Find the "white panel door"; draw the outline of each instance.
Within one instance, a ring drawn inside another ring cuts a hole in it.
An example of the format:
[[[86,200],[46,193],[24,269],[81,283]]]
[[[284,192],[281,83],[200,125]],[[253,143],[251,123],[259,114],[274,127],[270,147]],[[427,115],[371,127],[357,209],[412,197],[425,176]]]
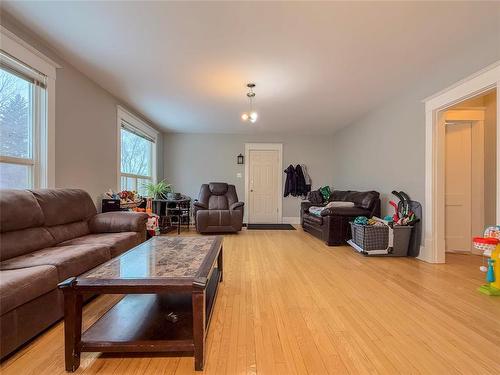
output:
[[[471,146],[471,123],[446,124],[445,163],[445,235],[446,251],[451,251],[470,252],[471,248],[471,180],[472,172],[471,161],[472,157]]]
[[[249,150],[249,189],[248,222],[254,224],[258,223],[273,224],[279,222],[278,213],[278,199],[279,195],[278,188],[279,158],[279,151],[275,150]]]

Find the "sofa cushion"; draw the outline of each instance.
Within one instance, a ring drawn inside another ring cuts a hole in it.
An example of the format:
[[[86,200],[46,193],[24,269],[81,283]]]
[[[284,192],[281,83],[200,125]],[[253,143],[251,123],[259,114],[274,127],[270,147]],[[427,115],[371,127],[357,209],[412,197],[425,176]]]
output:
[[[356,191],[346,191],[334,190],[334,191],[329,201],[346,201],[353,202],[358,207],[366,209],[370,209],[375,201],[379,198],[379,193],[375,191],[360,192]]]
[[[60,243],[65,241],[89,234],[90,232],[89,226],[87,221],[79,221],[73,223],[58,225],[50,227],[47,227],[47,229],[53,237],[56,243]]]
[[[83,190],[77,189],[38,189],[32,191],[42,210],[45,220],[45,226],[53,226],[80,221],[86,221],[97,213],[94,203],[88,193]]]
[[[224,195],[212,195],[209,197],[208,206],[209,210],[229,210],[229,203],[227,197]]]
[[[49,265],[38,266],[9,270],[0,270],[0,314],[2,315],[56,288],[58,281],[58,276],[56,267]]]
[[[108,233],[90,234],[60,243],[58,246],[79,245],[85,244],[98,245],[103,244],[109,247],[111,257],[115,257],[132,248],[133,247],[138,245],[141,241],[140,235],[136,232],[122,232],[118,233]]]
[[[370,215],[370,211],[364,209],[359,207],[335,207],[333,208],[326,208],[321,212],[321,216],[331,216],[331,215],[351,217],[360,216],[368,216]]]
[[[0,195],[0,232],[5,232],[40,226],[44,225],[44,216],[41,207],[31,192],[27,190],[22,190],[4,189]]]
[[[40,227],[30,228],[2,233],[0,233],[0,244],[1,248],[0,255],[0,261],[26,254],[46,247],[52,246],[57,243],[54,238],[46,228]]]
[[[348,200],[355,203],[356,206],[361,208],[368,209],[372,206],[375,200],[379,198],[379,193],[374,191],[369,191],[365,192],[350,192]]]
[[[111,257],[109,247],[102,245],[97,245],[83,244],[81,245],[75,245],[45,248],[32,253],[13,258],[0,263],[0,270],[10,270],[43,265],[51,265],[57,268],[59,282],[71,277],[79,275],[112,258]]]

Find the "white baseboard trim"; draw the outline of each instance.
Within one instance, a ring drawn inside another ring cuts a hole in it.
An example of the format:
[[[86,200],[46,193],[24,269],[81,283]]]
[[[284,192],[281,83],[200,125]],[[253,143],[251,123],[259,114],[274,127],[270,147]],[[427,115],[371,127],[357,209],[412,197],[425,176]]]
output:
[[[282,223],[285,224],[300,224],[300,217],[283,217],[282,219]]]

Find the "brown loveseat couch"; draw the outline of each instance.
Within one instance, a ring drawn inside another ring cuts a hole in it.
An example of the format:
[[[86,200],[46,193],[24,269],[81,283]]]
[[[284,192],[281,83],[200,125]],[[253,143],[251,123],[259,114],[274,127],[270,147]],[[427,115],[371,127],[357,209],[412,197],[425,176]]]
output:
[[[354,191],[346,191],[334,190],[328,202],[336,201],[345,202],[353,202],[355,207],[345,207],[327,208],[321,212],[321,216],[317,216],[310,213],[308,208],[314,205],[309,202],[301,202],[301,221],[304,231],[308,232],[320,239],[330,246],[339,246],[345,244],[351,237],[351,231],[349,222],[358,216],[376,217],[380,217],[381,204],[379,192],[373,191],[362,192]],[[321,205],[313,204],[316,206],[323,206],[327,203]]]
[[[85,191],[76,189],[43,189],[39,190],[0,190],[0,357],[2,358],[39,333],[63,316],[63,307],[62,294],[57,288],[57,284],[72,276],[76,276],[116,256],[137,245],[145,240],[147,214],[141,213],[117,212],[98,214],[91,198]]]

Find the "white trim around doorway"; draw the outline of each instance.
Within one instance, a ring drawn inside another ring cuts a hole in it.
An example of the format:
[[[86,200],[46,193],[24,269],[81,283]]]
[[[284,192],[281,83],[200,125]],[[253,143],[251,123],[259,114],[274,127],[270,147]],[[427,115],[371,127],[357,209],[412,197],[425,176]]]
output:
[[[283,171],[283,144],[279,143],[245,143],[245,204],[249,205],[248,204],[249,192],[249,175],[250,171],[249,164],[249,155],[251,150],[273,150],[278,151],[279,157],[278,163],[280,171]],[[278,189],[277,199],[278,201],[278,223],[283,223],[282,208],[283,200],[282,196],[283,190],[283,184],[282,173],[278,173],[277,179]],[[248,224],[248,207],[244,213],[244,222]]]
[[[425,176],[425,204],[424,221],[424,245],[420,252],[419,259],[432,263],[445,263],[445,244],[444,240],[445,230],[444,189],[444,126],[439,126],[444,123],[443,111],[460,102],[476,96],[493,89],[497,90],[497,152],[496,181],[497,197],[500,197],[500,61],[497,62],[444,90],[424,100],[426,121]],[[496,201],[496,223],[500,223],[500,199]]]

